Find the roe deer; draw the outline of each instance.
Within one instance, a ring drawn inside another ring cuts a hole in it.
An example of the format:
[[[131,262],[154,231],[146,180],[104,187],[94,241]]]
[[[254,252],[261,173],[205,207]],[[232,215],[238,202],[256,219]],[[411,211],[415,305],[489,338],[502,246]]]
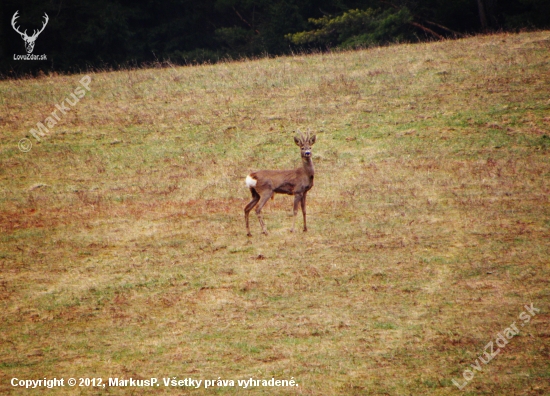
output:
[[[314,169],[311,157],[312,157],[311,147],[316,142],[316,135],[310,136],[309,132],[305,135],[301,134],[294,137],[295,143],[300,147],[303,166],[293,170],[264,170],[251,173],[246,178],[246,184],[250,189],[252,196],[252,200],[244,207],[247,236],[251,236],[249,224],[249,212],[256,206],[255,210],[261,226],[263,234],[267,235],[267,229],[261,215],[261,210],[268,200],[276,193],[294,195],[293,218],[293,225],[290,231],[294,232],[296,217],[298,210],[298,205],[301,204],[304,225],[303,232],[307,231],[306,220],[306,194],[313,187],[314,181]]]

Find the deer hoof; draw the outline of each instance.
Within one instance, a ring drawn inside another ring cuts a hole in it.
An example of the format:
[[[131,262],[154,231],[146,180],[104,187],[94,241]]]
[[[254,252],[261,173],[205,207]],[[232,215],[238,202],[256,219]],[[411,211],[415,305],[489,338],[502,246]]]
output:
[[[294,228],[293,228],[289,230],[290,233],[294,233],[295,232]]]
[[[252,237],[252,235],[249,231],[249,233],[247,233],[247,237]]]
[[[309,229],[305,228],[304,227],[303,232],[307,232],[308,230]]]

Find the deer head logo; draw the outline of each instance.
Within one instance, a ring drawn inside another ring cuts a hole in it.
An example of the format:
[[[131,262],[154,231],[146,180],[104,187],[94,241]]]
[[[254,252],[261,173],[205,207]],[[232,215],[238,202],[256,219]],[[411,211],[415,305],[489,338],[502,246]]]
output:
[[[48,14],[44,13],[44,20],[42,28],[39,30],[34,30],[33,36],[29,36],[26,34],[26,30],[23,32],[19,31],[16,25],[16,20],[19,16],[17,10],[12,18],[11,23],[14,30],[21,35],[25,43],[25,48],[28,54],[32,53],[34,49],[35,42],[39,34],[43,31],[47,24],[49,20]]]

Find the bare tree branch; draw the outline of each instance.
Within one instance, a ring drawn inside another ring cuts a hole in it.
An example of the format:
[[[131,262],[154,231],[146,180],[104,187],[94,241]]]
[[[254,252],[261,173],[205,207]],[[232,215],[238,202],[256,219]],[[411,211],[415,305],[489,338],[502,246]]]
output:
[[[412,25],[421,29],[427,33],[428,33],[441,40],[445,39],[444,38],[443,36],[428,28],[416,22],[408,22]]]
[[[243,18],[241,14],[236,10],[234,6],[232,8],[238,17],[252,29],[255,33],[260,34],[260,32],[251,25],[247,20]]]
[[[455,31],[437,23],[431,21],[425,20],[423,21],[427,23],[438,27],[440,28],[454,34],[456,36],[460,37],[464,37],[464,34]]]

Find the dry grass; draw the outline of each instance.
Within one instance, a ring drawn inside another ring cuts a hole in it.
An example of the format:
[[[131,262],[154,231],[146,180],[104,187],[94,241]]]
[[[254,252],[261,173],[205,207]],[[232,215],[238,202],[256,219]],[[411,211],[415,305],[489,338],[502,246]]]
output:
[[[92,377],[230,379],[296,378],[299,388],[253,388],[249,393],[436,395],[542,395],[550,393],[549,291],[550,223],[550,32],[487,36],[429,44],[407,45],[336,54],[288,57],[206,66],[92,74],[91,91],[51,132],[28,153],[20,153],[16,142],[78,86],[79,76],[51,76],[37,80],[0,81],[0,230],[0,392],[10,394],[27,393],[9,385],[10,378]],[[292,198],[278,196],[263,209],[270,235],[262,237],[255,215],[251,215],[253,238],[245,237],[243,209],[249,198],[243,179],[251,169],[297,167],[300,156],[292,141],[293,129],[317,130],[318,142],[313,149],[317,183],[308,196],[309,233],[288,234]],[[452,384],[482,353],[485,345],[516,320],[528,303],[542,310],[461,392]],[[244,393],[238,387],[195,390],[195,394]],[[111,394],[143,394],[142,388],[109,388]],[[158,394],[184,391],[162,386],[153,390]],[[75,389],[63,388],[54,393],[75,393]]]

